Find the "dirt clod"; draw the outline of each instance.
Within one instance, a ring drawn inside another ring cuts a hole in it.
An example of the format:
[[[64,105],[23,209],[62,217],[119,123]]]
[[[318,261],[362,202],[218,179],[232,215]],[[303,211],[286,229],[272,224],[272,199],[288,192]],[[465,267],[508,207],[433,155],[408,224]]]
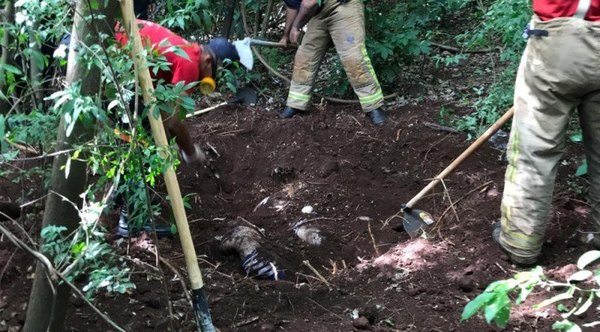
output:
[[[371,326],[368,319],[366,317],[362,316],[359,317],[353,320],[352,325],[356,328],[360,330],[370,330],[371,328]]]

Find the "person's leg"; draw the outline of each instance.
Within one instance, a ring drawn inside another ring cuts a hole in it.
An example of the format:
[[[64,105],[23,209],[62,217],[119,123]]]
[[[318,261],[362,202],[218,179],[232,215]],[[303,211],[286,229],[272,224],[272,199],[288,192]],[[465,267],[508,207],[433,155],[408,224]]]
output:
[[[330,42],[330,38],[320,14],[309,21],[306,34],[304,36],[295,56],[292,78],[286,104],[287,107],[298,110],[306,110],[309,104],[315,79],[321,62],[328,47]]]
[[[588,168],[588,179],[590,186],[587,198],[591,208],[591,218],[595,233],[593,238],[591,238],[593,245],[600,250],[600,90],[587,96],[584,102],[579,108],[580,123],[583,134],[583,140]]]
[[[580,72],[580,61],[584,62],[591,55],[585,55],[586,49],[583,43],[577,42],[577,34],[568,33],[569,27],[556,26],[556,22],[544,25],[534,19],[537,29],[549,30],[549,36],[531,38],[523,55],[516,80],[514,106],[515,110],[507,152],[508,165],[505,176],[505,182],[501,210],[501,232],[498,240],[513,262],[523,264],[533,264],[541,251],[548,219],[558,164],[564,150],[566,133],[570,115],[580,101],[579,95],[584,94],[589,82],[587,77]],[[555,45],[562,45],[559,49]]]
[[[368,112],[375,110],[383,106],[383,94],[365,45],[364,5],[362,1],[350,1],[344,4],[336,4],[337,6],[327,18],[327,24],[332,39],[348,77],[350,83],[359,99],[363,111]]]

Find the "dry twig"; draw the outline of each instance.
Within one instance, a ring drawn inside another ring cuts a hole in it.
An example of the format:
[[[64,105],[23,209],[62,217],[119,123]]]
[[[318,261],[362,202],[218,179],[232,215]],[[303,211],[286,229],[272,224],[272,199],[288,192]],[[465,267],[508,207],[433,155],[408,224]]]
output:
[[[375,251],[376,256],[379,257],[380,255],[379,251],[377,247],[375,239],[371,229],[370,222],[368,224],[368,230],[372,241],[373,247]]]
[[[464,199],[476,191],[477,191],[489,185],[494,181],[490,180],[475,188],[470,191],[464,195],[454,202],[454,205],[457,204]],[[444,219],[446,215],[453,206],[448,206],[444,211],[438,220],[437,225],[438,228],[441,224],[442,220]]]
[[[235,328],[237,328],[251,324],[259,320],[261,318],[258,316],[254,316],[249,318],[234,324],[230,327]]]
[[[331,284],[312,266],[308,260],[304,260],[306,261],[303,261],[303,264],[309,268],[323,283],[327,285],[328,289],[331,291],[332,289]]]

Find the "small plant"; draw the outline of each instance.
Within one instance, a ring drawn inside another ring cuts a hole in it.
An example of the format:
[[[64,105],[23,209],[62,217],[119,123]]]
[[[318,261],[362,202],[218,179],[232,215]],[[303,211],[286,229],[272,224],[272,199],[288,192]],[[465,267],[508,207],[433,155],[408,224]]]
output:
[[[461,315],[461,321],[467,320],[479,312],[483,312],[487,324],[494,324],[500,327],[505,327],[508,323],[513,301],[517,305],[522,304],[535,289],[540,289],[545,294],[549,294],[550,291],[557,290],[561,292],[532,306],[536,310],[556,303],[556,308],[560,313],[562,320],[556,322],[551,326],[555,330],[574,332],[581,331],[581,327],[570,320],[573,316],[583,316],[592,306],[600,291],[600,268],[590,269],[590,264],[600,258],[600,251],[592,250],[582,255],[577,262],[578,270],[569,276],[565,282],[559,282],[550,280],[545,276],[542,268],[538,266],[530,271],[517,273],[511,279],[496,281],[490,284],[485,291],[467,304]],[[581,325],[586,328],[600,325],[600,320],[595,320]],[[598,317],[596,313],[588,317]],[[514,295],[518,296],[513,300]]]

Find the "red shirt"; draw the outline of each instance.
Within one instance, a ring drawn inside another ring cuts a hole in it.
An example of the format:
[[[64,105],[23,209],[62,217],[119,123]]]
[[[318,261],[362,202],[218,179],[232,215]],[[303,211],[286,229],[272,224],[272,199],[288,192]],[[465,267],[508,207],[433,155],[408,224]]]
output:
[[[142,20],[136,20],[138,25],[144,25],[140,28],[139,32],[144,46],[150,46],[164,56],[169,63],[171,63],[170,71],[160,71],[152,77],[159,79],[163,79],[168,83],[175,84],[179,82],[183,82],[187,84],[200,80],[200,59],[202,50],[197,43],[191,43],[167,29],[155,23]],[[127,35],[117,25],[116,40],[125,46],[128,41]],[[177,46],[187,54],[189,59],[179,56],[175,52],[166,50],[173,46]]]
[[[571,17],[575,15],[579,2],[584,0],[533,0],[533,10],[537,16],[544,21],[560,17]],[[591,21],[596,21],[600,20],[600,0],[590,0],[591,4],[585,15],[585,19]]]

